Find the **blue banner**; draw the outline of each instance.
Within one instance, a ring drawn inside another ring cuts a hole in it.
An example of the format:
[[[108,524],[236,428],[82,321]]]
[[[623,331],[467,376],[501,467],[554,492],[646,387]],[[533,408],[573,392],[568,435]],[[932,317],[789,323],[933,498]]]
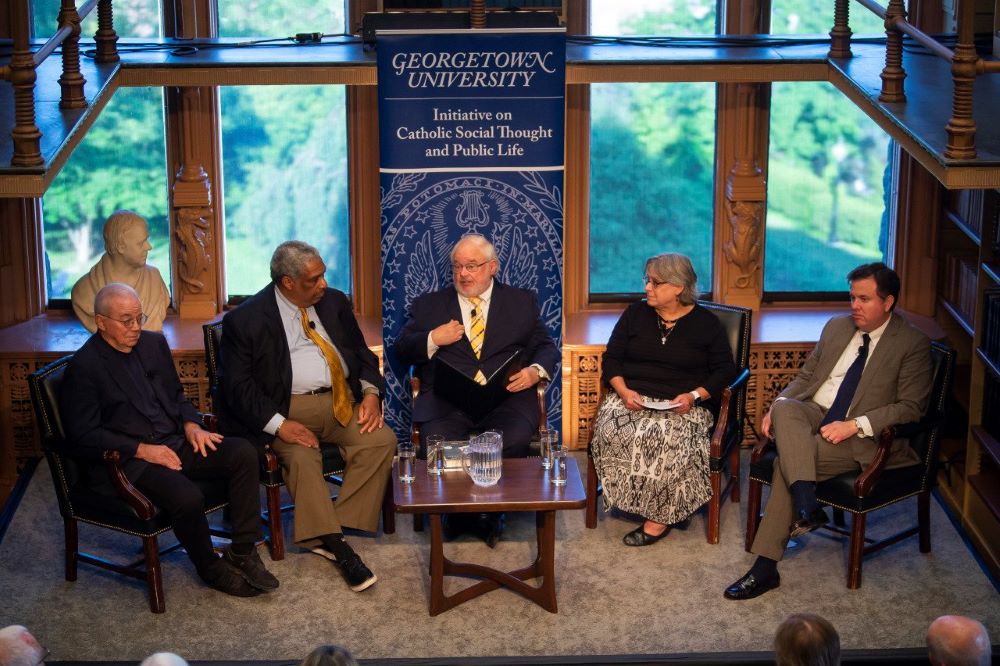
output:
[[[409,435],[410,401],[405,368],[400,366],[391,351],[414,298],[453,285],[449,254],[454,243],[466,233],[481,233],[495,245],[500,265],[496,278],[501,282],[537,292],[542,319],[561,348],[565,49],[564,31],[529,29],[518,31],[471,30],[461,31],[381,32],[377,35],[380,141],[383,326],[386,384],[386,419],[401,438]],[[561,427],[561,377],[556,373],[546,395],[550,426]]]

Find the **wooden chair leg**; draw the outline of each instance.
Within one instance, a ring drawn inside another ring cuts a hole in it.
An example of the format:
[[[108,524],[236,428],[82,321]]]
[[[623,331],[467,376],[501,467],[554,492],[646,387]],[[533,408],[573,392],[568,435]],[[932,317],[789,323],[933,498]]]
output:
[[[719,544],[719,538],[720,513],[721,497],[721,480],[722,472],[719,470],[714,470],[710,472],[710,478],[712,491],[708,507],[707,534],[707,542],[710,544]]]
[[[268,544],[270,556],[273,561],[284,560],[284,548],[283,529],[281,517],[280,487],[276,486],[268,486],[266,489],[267,519],[269,535],[269,540]]]
[[[393,492],[391,477],[389,483],[387,483],[382,504],[382,512],[383,534],[394,534],[395,530],[395,507],[392,494]]]
[[[740,482],[741,460],[741,451],[738,444],[734,444],[730,453],[730,470],[731,478],[730,501],[738,504],[740,501]]]
[[[597,477],[593,459],[588,452],[587,461],[586,499],[585,520],[586,527],[591,529],[596,528],[597,522]]]
[[[64,519],[65,551],[65,579],[71,582],[77,580],[78,551],[79,551],[78,527],[75,519]]]
[[[928,553],[931,551],[930,530],[930,491],[926,490],[918,495],[918,527],[919,549],[921,553]]]
[[[866,514],[860,513],[855,513],[852,519],[852,528],[850,540],[850,550],[849,554],[847,584],[848,589],[857,589],[861,586],[862,570],[862,565],[866,519]]]
[[[159,549],[156,537],[143,537],[143,546],[145,559],[146,577],[150,608],[153,613],[165,613],[165,607]]]
[[[759,524],[763,483],[752,479],[749,481],[746,523],[745,552],[750,552],[756,533]]]

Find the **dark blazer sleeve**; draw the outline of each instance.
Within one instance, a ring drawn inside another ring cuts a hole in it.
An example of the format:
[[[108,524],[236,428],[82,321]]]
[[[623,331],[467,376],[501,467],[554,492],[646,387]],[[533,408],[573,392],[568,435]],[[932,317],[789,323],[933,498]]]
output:
[[[267,332],[252,309],[242,310],[242,306],[227,314],[223,320],[223,331],[220,348],[221,364],[224,370],[220,378],[220,384],[229,414],[253,432],[260,433],[273,415],[282,411],[282,406],[261,388],[260,382],[279,381],[276,377],[257,376],[263,370],[255,362],[255,348],[262,350],[266,345]]]
[[[534,320],[529,341],[526,346],[528,350],[528,365],[537,364],[545,369],[551,379],[561,362],[561,354],[541,319],[536,293],[529,291],[530,309],[526,311],[532,313]]]
[[[167,398],[168,404],[176,405],[181,429],[186,421],[201,424],[201,418],[195,407],[185,395],[174,365],[169,346],[164,337],[158,335],[150,339],[156,342],[147,346],[153,358],[153,367],[155,367],[155,374],[150,380],[159,383],[159,389],[163,391]]]
[[[344,293],[330,289],[322,302],[316,306],[322,321],[331,316],[336,319],[335,327],[331,328],[323,321],[329,335],[335,337],[334,341],[341,353],[345,358],[351,371],[350,383],[359,399],[361,390],[360,379],[377,387],[381,394],[384,390],[384,380],[379,368],[378,357],[371,351],[366,342],[350,303]]]
[[[95,456],[104,451],[112,450],[117,451],[128,457],[134,457],[140,442],[137,436],[126,434],[106,426],[110,421],[106,418],[125,405],[126,398],[122,392],[117,396],[110,396],[111,389],[108,385],[107,370],[103,367],[93,349],[85,347],[68,364],[60,391],[60,410],[68,445],[88,450]]]
[[[437,326],[429,296],[421,296],[411,302],[410,315],[394,345],[394,349],[400,362],[406,365],[422,364],[428,362],[427,349],[427,341],[430,331]]]

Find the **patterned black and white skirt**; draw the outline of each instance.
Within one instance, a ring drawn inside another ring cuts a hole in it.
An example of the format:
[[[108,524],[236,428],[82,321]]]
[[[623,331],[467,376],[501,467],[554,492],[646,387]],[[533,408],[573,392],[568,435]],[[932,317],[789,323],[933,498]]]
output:
[[[620,397],[611,391],[602,404],[594,422],[592,454],[599,479],[603,486],[605,511],[615,507],[622,511],[637,514],[658,523],[671,524],[686,518],[710,499],[709,461],[710,429],[714,421],[711,412],[700,406],[683,415],[668,411],[645,410],[633,411],[626,409]]]

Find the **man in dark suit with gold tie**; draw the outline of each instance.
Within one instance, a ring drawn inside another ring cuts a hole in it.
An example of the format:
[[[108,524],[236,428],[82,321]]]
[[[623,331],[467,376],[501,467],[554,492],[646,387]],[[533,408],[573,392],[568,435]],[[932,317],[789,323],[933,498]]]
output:
[[[397,442],[391,430],[383,426],[380,397],[384,385],[376,355],[368,348],[346,294],[326,286],[326,265],[315,248],[298,240],[280,244],[271,258],[272,283],[225,316],[221,344],[220,402],[216,407],[223,432],[242,435],[259,446],[270,443],[280,460],[290,494],[295,502],[294,541],[335,562],[353,591],[362,591],[376,582],[376,577],[344,539],[344,526],[368,532],[377,532],[381,504]],[[337,445],[347,465],[336,503],[331,502],[323,475],[320,446]]]
[[[802,535],[823,526],[828,518],[816,501],[816,482],[868,465],[875,455],[877,435],[886,427],[919,420],[926,407],[933,380],[929,339],[894,312],[900,288],[899,276],[881,262],[859,266],[848,274],[852,315],[832,318],[825,326],[820,339],[796,378],[780,393],[761,422],[763,433],[774,437],[777,450],[770,495],[751,552],[758,556],[750,571],[725,590],[724,597],[739,600],[756,597],[780,585],[777,567],[789,538]],[[889,468],[913,464],[917,457],[904,438],[893,443],[888,464]]]

